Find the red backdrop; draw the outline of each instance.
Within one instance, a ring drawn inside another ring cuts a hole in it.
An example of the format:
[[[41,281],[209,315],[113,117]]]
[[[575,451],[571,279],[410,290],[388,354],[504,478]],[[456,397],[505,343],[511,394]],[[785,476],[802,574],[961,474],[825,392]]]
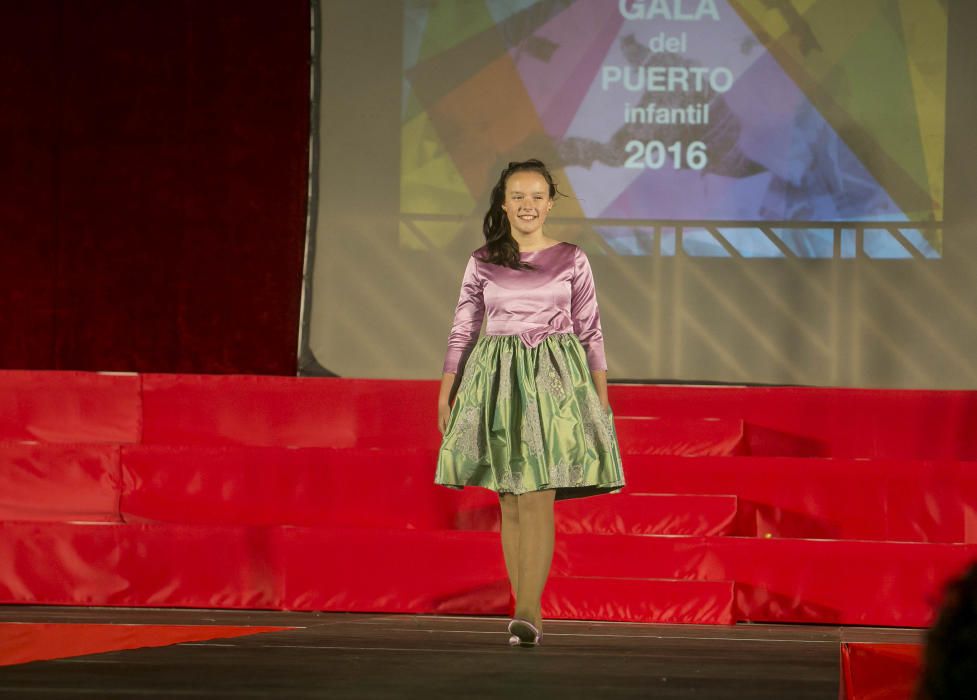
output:
[[[0,269],[0,367],[136,371],[294,374],[305,224],[309,118],[309,4],[303,0],[36,0],[0,5]]]

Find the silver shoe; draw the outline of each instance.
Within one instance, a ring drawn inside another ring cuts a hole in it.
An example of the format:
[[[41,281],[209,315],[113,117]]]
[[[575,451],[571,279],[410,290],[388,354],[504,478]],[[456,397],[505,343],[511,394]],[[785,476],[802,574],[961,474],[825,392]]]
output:
[[[531,622],[520,618],[514,618],[509,622],[508,629],[512,637],[518,640],[518,645],[527,647],[539,645],[542,634]],[[510,637],[510,644],[514,644]]]

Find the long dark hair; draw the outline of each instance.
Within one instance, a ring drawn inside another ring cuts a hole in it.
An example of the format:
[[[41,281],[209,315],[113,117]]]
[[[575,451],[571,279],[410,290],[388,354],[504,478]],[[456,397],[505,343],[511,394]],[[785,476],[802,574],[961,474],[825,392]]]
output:
[[[497,182],[491,191],[490,206],[483,219],[483,233],[486,240],[486,249],[480,258],[485,262],[517,269],[535,269],[533,265],[521,261],[518,246],[512,235],[507,215],[502,207],[505,201],[505,189],[508,178],[516,172],[529,171],[538,173],[547,181],[550,200],[557,198],[560,193],[547,167],[539,159],[530,159],[525,161],[511,162],[503,169]]]

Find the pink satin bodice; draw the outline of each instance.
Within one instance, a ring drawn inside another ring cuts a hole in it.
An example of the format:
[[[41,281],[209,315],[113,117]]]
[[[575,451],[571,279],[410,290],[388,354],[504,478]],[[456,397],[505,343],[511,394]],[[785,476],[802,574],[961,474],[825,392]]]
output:
[[[460,364],[477,341],[483,318],[487,313],[486,335],[518,335],[526,346],[534,347],[551,334],[573,332],[585,349],[590,370],[607,370],[593,275],[586,254],[576,245],[563,242],[541,250],[520,253],[521,259],[536,266],[535,270],[517,270],[484,262],[479,259],[485,247],[476,250],[468,260],[449,338],[443,372],[457,373]]]

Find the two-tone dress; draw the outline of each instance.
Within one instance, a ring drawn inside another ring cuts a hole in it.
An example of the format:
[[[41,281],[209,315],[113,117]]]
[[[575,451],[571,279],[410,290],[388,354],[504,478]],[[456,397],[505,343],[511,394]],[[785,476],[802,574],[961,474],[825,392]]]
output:
[[[544,249],[520,253],[521,259],[537,269],[519,270],[483,262],[484,247],[476,250],[468,260],[450,333],[443,372],[463,373],[439,453],[435,483],[450,487],[480,486],[502,493],[520,494],[543,489],[555,489],[557,499],[617,492],[625,483],[612,412],[602,407],[590,371],[607,369],[593,274],[584,251],[572,243],[559,243]],[[485,334],[478,336],[487,315]]]

